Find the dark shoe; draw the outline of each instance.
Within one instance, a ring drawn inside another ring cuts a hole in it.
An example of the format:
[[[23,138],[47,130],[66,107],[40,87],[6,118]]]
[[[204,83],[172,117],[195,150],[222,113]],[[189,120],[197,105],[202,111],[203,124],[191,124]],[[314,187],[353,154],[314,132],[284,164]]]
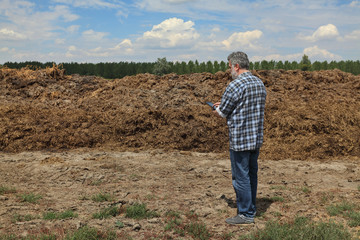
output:
[[[254,223],[254,219],[252,218],[244,217],[246,216],[240,214],[232,218],[228,218],[226,219],[226,223],[231,224],[250,224]]]

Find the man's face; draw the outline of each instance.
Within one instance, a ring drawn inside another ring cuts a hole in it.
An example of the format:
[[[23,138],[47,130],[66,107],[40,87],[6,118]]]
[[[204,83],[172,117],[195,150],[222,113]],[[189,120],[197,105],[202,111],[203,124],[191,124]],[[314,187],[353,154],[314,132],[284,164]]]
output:
[[[232,65],[230,60],[229,62],[229,66],[231,70],[232,80],[233,78],[233,80],[237,78],[238,74],[233,66]]]

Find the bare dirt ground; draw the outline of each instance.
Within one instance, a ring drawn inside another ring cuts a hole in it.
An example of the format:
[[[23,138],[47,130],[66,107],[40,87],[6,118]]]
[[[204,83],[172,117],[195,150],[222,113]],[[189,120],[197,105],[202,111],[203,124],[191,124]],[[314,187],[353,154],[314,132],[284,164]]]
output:
[[[53,233],[60,239],[69,233],[88,225],[102,231],[112,230],[122,239],[196,239],[189,233],[180,234],[175,228],[166,229],[171,220],[167,213],[176,211],[184,224],[195,222],[203,223],[211,234],[211,239],[236,239],[240,236],[262,228],[270,221],[290,222],[297,216],[306,216],[315,221],[334,220],[349,229],[355,239],[359,238],[360,227],[350,227],[347,217],[329,215],[327,208],[332,205],[347,202],[360,206],[360,117],[359,104],[360,78],[337,70],[314,72],[288,71],[254,71],[264,82],[268,92],[265,125],[265,142],[260,155],[259,170],[258,214],[255,224],[243,226],[228,226],[224,219],[235,214],[234,193],[231,184],[231,174],[228,156],[227,129],[224,120],[214,117],[205,101],[218,101],[230,79],[229,73],[178,75],[172,74],[161,77],[148,74],[144,74],[111,81],[100,78],[74,75],[69,77],[56,67],[44,70],[24,70],[0,69],[0,187],[6,188],[0,196],[0,234],[14,234],[18,236],[34,236],[38,234]],[[137,220],[125,217],[125,209],[137,202],[146,204],[148,209],[157,212],[158,216],[147,219]],[[42,215],[47,212],[62,212],[70,209],[79,216],[73,218],[58,220],[44,220]],[[109,206],[116,206],[120,209],[116,216],[105,219],[94,219],[92,215]],[[21,202],[21,195],[32,194],[42,197],[35,203]],[[99,202],[93,199],[100,194],[109,194],[111,200]]]
[[[292,160],[273,161],[260,159],[258,206],[258,216],[255,224],[243,226],[230,226],[225,223],[224,219],[236,213],[234,202],[235,198],[231,184],[231,176],[229,160],[225,154],[188,152],[182,151],[166,152],[162,150],[142,151],[138,153],[101,150],[79,149],[70,151],[54,152],[25,152],[14,154],[0,154],[1,183],[16,188],[17,193],[2,195],[0,201],[0,220],[1,232],[16,234],[23,236],[50,233],[56,234],[60,237],[85,225],[104,231],[110,229],[118,234],[120,240],[129,237],[136,239],[192,239],[190,235],[181,236],[172,230],[165,231],[165,226],[171,221],[165,216],[168,211],[178,212],[184,222],[192,222],[188,215],[192,212],[198,215],[198,221],[205,224],[212,235],[211,239],[226,239],[227,234],[232,233],[233,239],[263,227],[268,221],[277,220],[284,222],[291,222],[295,216],[305,216],[316,221],[326,221],[331,219],[325,208],[344,201],[356,204],[360,204],[360,168],[358,162],[339,161],[323,162],[308,162]],[[94,219],[92,215],[107,207],[115,205],[125,207],[136,202],[145,203],[148,209],[159,213],[159,217],[141,220],[126,218],[124,213],[104,220]],[[79,214],[77,218],[62,220],[42,220],[42,214],[46,212],[63,212],[70,209]],[[32,193],[43,197],[36,203],[20,202],[18,195]],[[113,201],[97,202],[91,198],[101,193],[114,196]],[[28,215],[41,217],[28,221],[13,221],[16,215],[24,216]],[[330,217],[338,222],[346,225],[346,219],[339,217]],[[354,235],[354,240],[358,235],[360,228],[349,228]],[[117,221],[124,223],[124,228],[116,228]]]

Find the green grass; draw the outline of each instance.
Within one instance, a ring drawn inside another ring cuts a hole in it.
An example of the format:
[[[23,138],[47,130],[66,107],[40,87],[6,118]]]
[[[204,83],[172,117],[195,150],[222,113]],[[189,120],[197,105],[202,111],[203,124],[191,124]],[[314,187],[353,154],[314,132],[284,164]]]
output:
[[[193,236],[196,239],[205,240],[210,239],[212,235],[211,234],[206,227],[207,226],[203,223],[197,222],[192,222],[188,224],[185,227],[186,232]]]
[[[174,230],[179,226],[181,225],[183,221],[182,220],[179,214],[174,212],[169,212],[165,214],[168,218],[168,221],[164,228],[165,231]]]
[[[282,240],[286,239],[290,240],[306,240],[311,239],[338,240],[340,239],[345,240],[351,240],[351,235],[343,226],[343,225],[332,222],[313,222],[308,219],[304,217],[298,217],[291,223],[281,223],[273,221],[267,223],[264,229],[258,230],[250,234],[240,237],[241,240]]]
[[[349,219],[349,223],[348,223],[350,227],[356,227],[360,226],[360,211],[355,211],[360,209],[359,208],[359,207],[354,204],[350,203],[344,201],[344,202],[327,207],[327,212],[328,212],[330,216],[342,216],[348,219]]]
[[[346,218],[347,216],[350,220],[349,223],[348,223],[350,227],[356,227],[360,226],[360,213],[359,211],[357,212],[353,212],[346,214]]]
[[[165,216],[171,218],[181,218],[180,213],[179,212],[170,210],[171,211],[166,212]]]
[[[16,193],[16,189],[14,188],[9,187],[1,185],[0,186],[0,195],[8,194],[12,193]]]
[[[284,198],[280,196],[274,196],[270,198],[270,201],[273,202],[284,202]]]
[[[92,181],[89,185],[93,186],[97,186],[101,185],[103,181],[101,180],[94,180],[96,181]]]
[[[274,186],[271,186],[270,189],[273,190],[285,190],[286,188],[286,186],[278,185]]]
[[[83,227],[72,233],[68,233],[65,238],[65,240],[113,240],[117,239],[116,234],[115,232],[110,231],[104,232],[97,230],[97,229],[86,226]]]
[[[117,216],[119,214],[119,210],[118,207],[114,206],[109,206],[111,207],[105,208],[101,210],[97,213],[93,214],[93,218],[96,219],[104,219]]]
[[[328,212],[330,216],[336,216],[347,212],[352,211],[354,210],[355,206],[354,204],[351,204],[347,202],[342,202],[342,203],[329,206],[328,208],[327,206],[327,212]]]
[[[43,219],[46,220],[55,220],[66,219],[79,217],[77,216],[79,215],[70,210],[67,210],[67,211],[56,213],[58,212],[51,212],[53,211],[43,213]]]
[[[115,196],[105,193],[100,193],[96,195],[95,195],[91,198],[93,201],[98,202],[113,201],[114,197]]]
[[[272,215],[276,217],[281,217],[282,216],[281,212],[275,211],[276,212],[272,212]]]
[[[172,231],[177,234],[183,237],[184,235],[185,237],[185,232],[182,219],[179,212],[173,211],[168,211],[165,215],[168,221],[167,222],[164,228],[165,231]]]
[[[135,203],[135,204],[128,207],[126,209],[125,217],[130,218],[137,219],[141,219],[157,217],[160,215],[154,211],[151,211],[147,209],[145,204]]]
[[[37,201],[43,198],[41,197],[43,196],[32,193],[26,193],[28,194],[23,194],[19,195],[19,197],[21,202],[35,203],[39,202]]]
[[[173,218],[175,219],[170,219],[166,224],[164,228],[165,231],[173,230],[176,231],[177,227],[181,225],[182,224],[182,220],[179,218]]]
[[[185,215],[188,219],[192,220],[197,221],[199,217],[198,214],[196,214],[194,210],[192,210],[190,211],[185,213]]]
[[[155,200],[158,198],[156,196],[152,194],[149,194],[144,197],[148,200]]]
[[[334,199],[334,195],[329,193],[322,193],[322,194],[321,198],[320,203],[324,205],[325,204],[330,201]]]
[[[19,222],[23,222],[30,221],[34,219],[36,219],[39,217],[28,214],[24,215],[16,214],[13,217],[12,222],[14,223]]]
[[[192,211],[185,214],[187,220],[186,224],[186,219],[182,219],[179,212],[173,211],[168,211],[165,215],[168,220],[164,228],[165,231],[172,231],[176,234],[184,238],[186,234],[192,235],[192,239],[196,239],[205,240],[211,239],[212,235],[206,227],[206,225],[198,220],[198,216]],[[230,239],[231,235],[227,234],[223,234],[222,239]]]
[[[305,193],[311,193],[311,189],[307,187],[303,187],[301,190]]]
[[[139,176],[141,175],[136,174],[132,174],[128,177],[132,180],[135,180],[141,177]]]
[[[234,237],[234,233],[230,232],[228,233],[222,233],[220,237],[221,240],[230,240]]]
[[[125,227],[124,223],[118,220],[118,221],[115,222],[115,227],[120,228],[121,228]]]
[[[49,235],[45,234],[39,235],[29,235],[25,237],[15,236],[17,235],[11,234],[9,235],[0,235],[0,240],[56,240],[58,239],[56,235]]]

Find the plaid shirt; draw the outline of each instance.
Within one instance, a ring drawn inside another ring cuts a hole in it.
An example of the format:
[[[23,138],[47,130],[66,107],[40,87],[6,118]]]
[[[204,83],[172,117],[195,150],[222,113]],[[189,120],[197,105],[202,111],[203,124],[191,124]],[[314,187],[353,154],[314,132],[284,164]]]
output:
[[[227,124],[229,128],[230,149],[237,151],[255,150],[261,147],[263,142],[263,133],[264,115],[266,95],[267,95],[265,87],[262,81],[250,72],[245,72],[240,75],[228,85],[221,99],[221,103],[217,109],[217,112],[223,117],[227,119]]]

